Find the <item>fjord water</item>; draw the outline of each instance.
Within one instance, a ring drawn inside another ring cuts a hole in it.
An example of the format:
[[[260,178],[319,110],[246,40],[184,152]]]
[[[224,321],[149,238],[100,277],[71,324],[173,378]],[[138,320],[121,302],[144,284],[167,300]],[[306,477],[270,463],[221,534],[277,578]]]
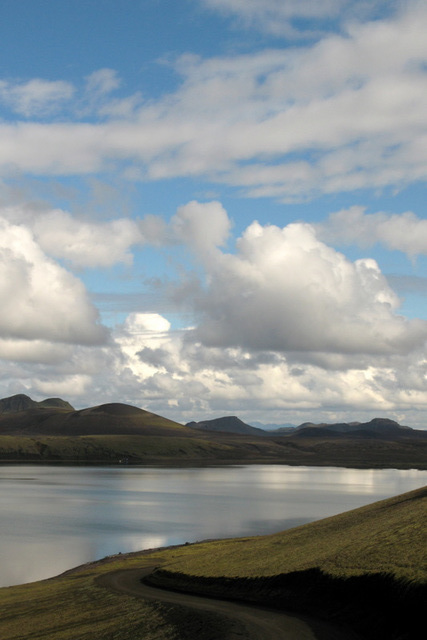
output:
[[[0,468],[0,587],[51,577],[77,565],[109,555],[218,537],[230,537],[271,533],[342,512],[423,486],[427,483],[427,471],[411,470],[362,470],[338,468],[293,467],[277,465],[243,466],[199,468],[5,466]]]

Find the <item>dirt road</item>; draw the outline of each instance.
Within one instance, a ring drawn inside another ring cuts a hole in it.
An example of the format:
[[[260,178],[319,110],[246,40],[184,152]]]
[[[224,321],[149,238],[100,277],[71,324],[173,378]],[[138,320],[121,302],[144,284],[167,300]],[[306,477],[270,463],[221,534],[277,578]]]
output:
[[[183,606],[203,612],[222,616],[232,622],[231,626],[232,630],[224,640],[342,640],[350,638],[327,625],[315,623],[316,635],[308,624],[297,618],[275,611],[229,601],[218,600],[155,588],[141,583],[141,578],[151,572],[155,567],[145,567],[138,569],[111,572],[99,577],[97,583],[109,589],[134,596],[169,604]]]

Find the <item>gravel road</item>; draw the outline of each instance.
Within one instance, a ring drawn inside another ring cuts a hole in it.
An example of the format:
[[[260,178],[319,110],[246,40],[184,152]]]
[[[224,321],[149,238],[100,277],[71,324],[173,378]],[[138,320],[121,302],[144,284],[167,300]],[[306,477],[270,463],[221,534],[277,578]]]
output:
[[[153,571],[155,566],[137,569],[116,571],[105,574],[97,578],[97,583],[102,586],[111,590],[150,600],[181,606],[201,612],[218,615],[227,619],[227,627],[231,629],[223,640],[348,640],[350,636],[326,624],[315,622],[315,633],[309,624],[300,619],[278,612],[262,608],[224,600],[218,600],[156,588],[141,583],[141,578]]]

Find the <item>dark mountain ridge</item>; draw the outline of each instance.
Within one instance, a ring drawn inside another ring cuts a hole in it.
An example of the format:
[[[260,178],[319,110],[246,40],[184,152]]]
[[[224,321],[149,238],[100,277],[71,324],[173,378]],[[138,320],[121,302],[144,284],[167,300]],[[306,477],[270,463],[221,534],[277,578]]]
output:
[[[262,436],[268,435],[266,431],[251,426],[245,423],[236,416],[226,416],[220,418],[197,422],[190,422],[185,425],[194,429],[205,431],[229,433]]]
[[[348,423],[319,424],[305,423],[296,428],[293,435],[300,438],[309,437],[328,437],[332,438],[341,437],[370,438],[380,438],[395,439],[404,438],[408,436],[427,436],[427,432],[413,429],[407,426],[402,425],[390,419],[382,418],[375,418],[370,421],[363,423],[356,422]]]
[[[402,430],[411,431],[415,431],[408,426],[404,426],[390,419],[382,418],[375,418],[370,421],[365,423],[356,422],[346,423],[334,423],[330,424],[324,423],[317,424],[311,423],[304,423],[295,429],[297,430],[310,429],[323,429],[335,432],[343,433],[363,431],[371,431],[379,433],[390,432],[401,432]]]
[[[66,436],[105,435],[156,435],[160,436],[173,435],[187,436],[193,434],[192,430],[172,421],[152,413],[127,404],[117,403],[110,403],[80,410],[76,410],[68,403],[60,399],[48,399],[37,403],[27,396],[21,394],[0,401],[0,435],[31,436],[45,435]]]
[[[302,438],[306,437],[325,438],[345,436],[364,437],[370,438],[375,437],[397,438],[412,435],[424,434],[427,438],[427,431],[416,430],[409,427],[401,425],[395,421],[385,418],[375,418],[368,422],[331,423],[321,423],[317,424],[309,422],[304,423],[296,427],[286,427],[268,431],[248,425],[235,416],[226,416],[216,419],[187,423],[191,428],[205,431],[273,437],[295,437]]]
[[[74,410],[71,404],[59,398],[49,398],[39,402],[33,400],[28,396],[24,394],[17,394],[0,400],[0,414],[9,413],[15,413],[32,409],[45,408],[54,408],[68,410]]]

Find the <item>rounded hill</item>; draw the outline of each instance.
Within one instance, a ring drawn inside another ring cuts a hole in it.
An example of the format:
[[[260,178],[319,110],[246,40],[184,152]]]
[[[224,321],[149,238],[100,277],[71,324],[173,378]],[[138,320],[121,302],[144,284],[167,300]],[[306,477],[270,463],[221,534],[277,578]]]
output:
[[[41,435],[71,436],[106,435],[119,435],[194,436],[194,431],[187,427],[168,419],[136,407],[119,403],[111,403],[78,410],[68,410],[62,406],[58,407],[51,406],[42,408],[38,406],[16,412],[0,414],[0,435],[24,435],[28,436]]]

